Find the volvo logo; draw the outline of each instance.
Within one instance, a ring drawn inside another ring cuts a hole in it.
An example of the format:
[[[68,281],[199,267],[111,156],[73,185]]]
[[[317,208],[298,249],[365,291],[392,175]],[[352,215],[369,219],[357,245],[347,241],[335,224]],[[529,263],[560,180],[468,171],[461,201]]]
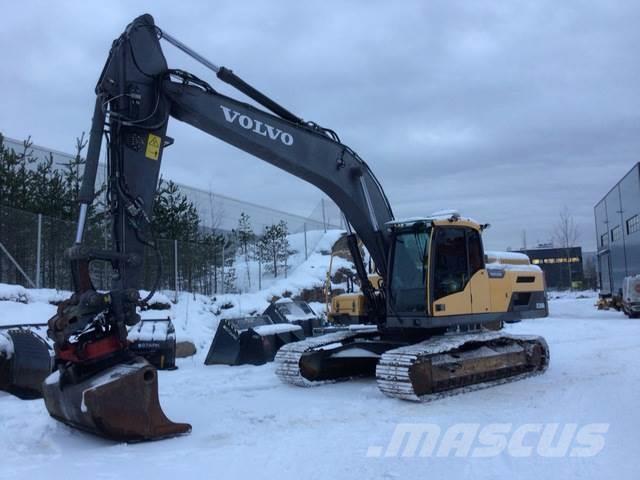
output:
[[[225,120],[230,123],[236,123],[245,129],[262,136],[267,137],[274,141],[279,141],[286,146],[291,146],[293,143],[293,139],[292,135],[261,121],[252,118],[222,105],[220,107],[224,114]]]

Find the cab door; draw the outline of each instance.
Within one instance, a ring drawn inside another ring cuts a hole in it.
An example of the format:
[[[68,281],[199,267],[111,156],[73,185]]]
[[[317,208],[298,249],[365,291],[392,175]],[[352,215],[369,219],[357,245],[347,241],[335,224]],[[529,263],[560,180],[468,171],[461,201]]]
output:
[[[490,311],[490,285],[484,262],[484,252],[480,233],[472,229],[467,229],[467,246],[470,277],[469,285],[471,297],[471,310],[473,314],[486,313]]]
[[[436,227],[434,234],[433,256],[431,261],[432,271],[431,283],[432,301],[432,316],[462,315],[470,313],[472,308],[471,301],[471,291],[468,287],[469,279],[468,258],[467,251],[466,228],[460,227]]]

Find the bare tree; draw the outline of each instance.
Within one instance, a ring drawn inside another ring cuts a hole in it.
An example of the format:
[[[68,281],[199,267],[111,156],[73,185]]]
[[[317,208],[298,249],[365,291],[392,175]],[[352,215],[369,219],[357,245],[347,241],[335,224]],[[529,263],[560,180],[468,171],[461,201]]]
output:
[[[566,205],[559,214],[559,218],[554,228],[553,237],[554,241],[565,251],[565,256],[567,267],[570,289],[572,289],[573,284],[572,265],[570,251],[571,248],[575,246],[579,238],[579,230],[576,224],[573,216]]]

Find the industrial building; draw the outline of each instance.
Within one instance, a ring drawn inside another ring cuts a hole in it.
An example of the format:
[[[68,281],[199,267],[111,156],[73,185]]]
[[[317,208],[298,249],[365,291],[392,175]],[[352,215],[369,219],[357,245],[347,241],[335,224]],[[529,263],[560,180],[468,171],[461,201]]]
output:
[[[600,291],[602,296],[620,296],[623,280],[626,276],[640,274],[640,163],[637,163],[604,197],[594,208],[598,246],[597,255]]]
[[[535,248],[519,250],[530,258],[531,263],[537,265],[543,270],[547,287],[551,289],[558,289],[581,288],[583,280],[583,268],[582,251],[581,247],[571,247],[567,249],[546,245],[542,245]]]

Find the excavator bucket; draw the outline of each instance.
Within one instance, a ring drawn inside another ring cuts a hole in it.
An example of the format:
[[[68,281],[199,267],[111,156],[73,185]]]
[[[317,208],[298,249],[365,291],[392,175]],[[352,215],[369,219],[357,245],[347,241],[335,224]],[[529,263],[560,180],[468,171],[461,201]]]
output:
[[[306,337],[312,337],[315,331],[323,327],[323,321],[311,308],[307,302],[296,300],[292,300],[288,298],[284,298],[270,304],[262,315],[268,316],[274,323],[290,323],[301,326]]]
[[[268,316],[258,316],[233,319],[222,319],[219,324],[205,361],[206,365],[222,364],[229,365],[237,365],[246,364],[261,365],[273,360],[278,350],[285,344],[305,339],[302,327],[288,323],[280,324],[274,324]]]
[[[33,399],[42,397],[42,384],[45,378],[51,373],[53,363],[51,350],[45,340],[27,328],[0,329],[0,389],[8,392],[22,399]]]
[[[46,407],[52,417],[73,427],[113,440],[131,442],[161,439],[189,433],[192,425],[184,423],[174,423],[166,417],[159,403],[157,373],[156,369],[141,357],[135,357],[131,361],[110,367],[87,379],[77,383],[67,383],[61,380],[60,371],[53,372],[44,382],[43,393]]]

